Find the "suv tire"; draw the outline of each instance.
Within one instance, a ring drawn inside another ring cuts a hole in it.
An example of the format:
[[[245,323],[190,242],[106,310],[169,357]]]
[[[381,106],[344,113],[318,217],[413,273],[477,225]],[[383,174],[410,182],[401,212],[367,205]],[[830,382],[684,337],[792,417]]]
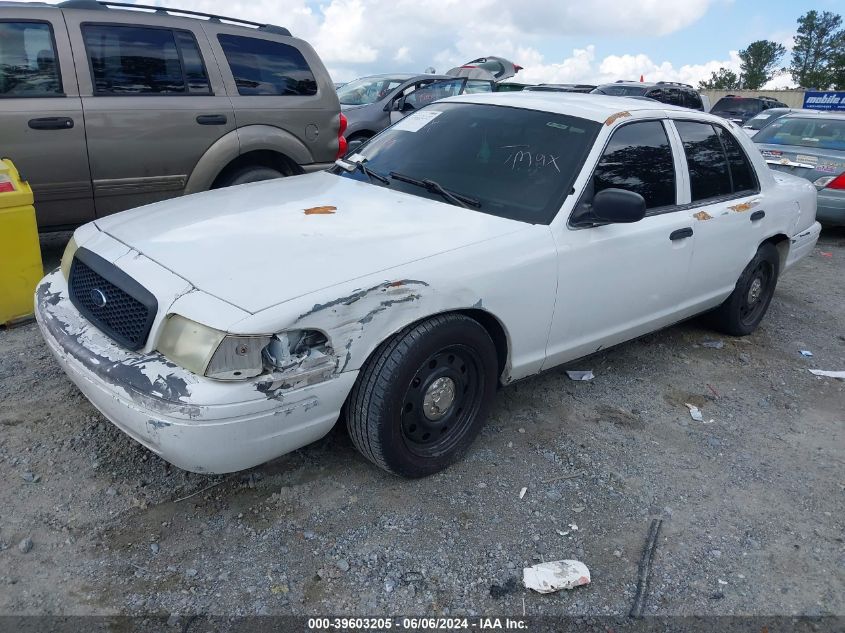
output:
[[[736,336],[744,336],[750,334],[756,329],[766,313],[774,293],[778,277],[780,257],[777,249],[771,242],[760,246],[755,256],[743,271],[731,295],[712,313],[711,318],[714,328],[726,334]]]
[[[272,168],[261,166],[247,166],[235,170],[221,178],[215,188],[220,188],[284,177],[284,174]]]
[[[347,403],[347,427],[354,445],[365,457],[384,470],[403,477],[417,478],[433,474],[445,468],[460,457],[472,442],[484,423],[496,388],[498,363],[495,346],[488,333],[477,321],[459,314],[446,314],[406,327],[382,344],[364,365]]]

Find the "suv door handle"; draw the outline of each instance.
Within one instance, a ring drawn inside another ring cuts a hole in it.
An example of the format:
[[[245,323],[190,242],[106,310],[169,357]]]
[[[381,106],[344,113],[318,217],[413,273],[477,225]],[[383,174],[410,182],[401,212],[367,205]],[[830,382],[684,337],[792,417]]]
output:
[[[750,219],[752,222],[763,219],[765,216],[765,211],[761,210],[759,210],[754,212],[750,215]]]
[[[198,115],[196,118],[196,122],[201,125],[225,125],[227,122],[227,116],[222,114],[211,114],[209,115]]]
[[[669,237],[673,241],[693,236],[693,230],[690,226],[685,228],[679,229],[672,232]]]
[[[70,129],[74,127],[74,122],[72,118],[66,117],[47,117],[43,118],[39,118],[28,120],[28,127],[35,130],[49,130]]]

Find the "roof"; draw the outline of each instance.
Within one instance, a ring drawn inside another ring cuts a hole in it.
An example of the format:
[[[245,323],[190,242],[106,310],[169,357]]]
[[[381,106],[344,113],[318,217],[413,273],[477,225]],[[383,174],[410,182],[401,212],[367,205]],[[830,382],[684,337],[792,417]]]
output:
[[[379,73],[356,78],[354,81],[365,79],[373,79],[386,78],[404,81],[419,79],[455,79],[455,77],[445,75],[418,73]]]
[[[525,108],[574,116],[603,123],[610,117],[621,112],[651,112],[664,113],[668,111],[679,111],[699,116],[702,112],[661,103],[657,101],[605,95],[567,92],[522,91],[514,92],[466,94],[449,98],[442,101],[464,102]],[[713,119],[722,120],[713,115]]]

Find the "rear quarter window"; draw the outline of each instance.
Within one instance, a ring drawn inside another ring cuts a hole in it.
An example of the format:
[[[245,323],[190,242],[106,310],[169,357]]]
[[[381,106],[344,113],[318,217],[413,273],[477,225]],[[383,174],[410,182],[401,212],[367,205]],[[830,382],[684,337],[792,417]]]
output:
[[[317,83],[314,75],[303,55],[296,47],[278,42],[262,39],[224,34],[220,34],[218,38],[234,78],[239,94],[243,96],[273,95],[278,96],[311,96],[317,94]]]

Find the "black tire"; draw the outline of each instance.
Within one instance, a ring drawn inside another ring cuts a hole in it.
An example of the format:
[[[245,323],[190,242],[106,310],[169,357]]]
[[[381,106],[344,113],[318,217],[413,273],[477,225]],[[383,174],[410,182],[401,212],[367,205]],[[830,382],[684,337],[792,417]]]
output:
[[[756,329],[766,313],[773,296],[778,278],[780,257],[777,249],[771,242],[760,246],[755,256],[743,271],[732,293],[725,302],[711,314],[712,325],[718,330],[728,335],[743,336],[750,334]]]
[[[215,188],[220,188],[284,177],[284,174],[277,170],[272,168],[261,166],[246,166],[235,170],[221,177]]]
[[[367,133],[358,133],[352,135],[347,139],[348,147],[347,151],[345,155],[348,156],[355,153],[358,149],[372,137],[372,135]]]
[[[347,406],[347,427],[354,445],[367,459],[388,472],[408,478],[419,478],[438,472],[457,460],[468,448],[485,422],[495,392],[498,365],[495,346],[487,332],[477,321],[462,315],[448,313],[405,328],[380,346],[366,362],[351,393]],[[447,404],[445,408],[438,409],[441,396]]]

